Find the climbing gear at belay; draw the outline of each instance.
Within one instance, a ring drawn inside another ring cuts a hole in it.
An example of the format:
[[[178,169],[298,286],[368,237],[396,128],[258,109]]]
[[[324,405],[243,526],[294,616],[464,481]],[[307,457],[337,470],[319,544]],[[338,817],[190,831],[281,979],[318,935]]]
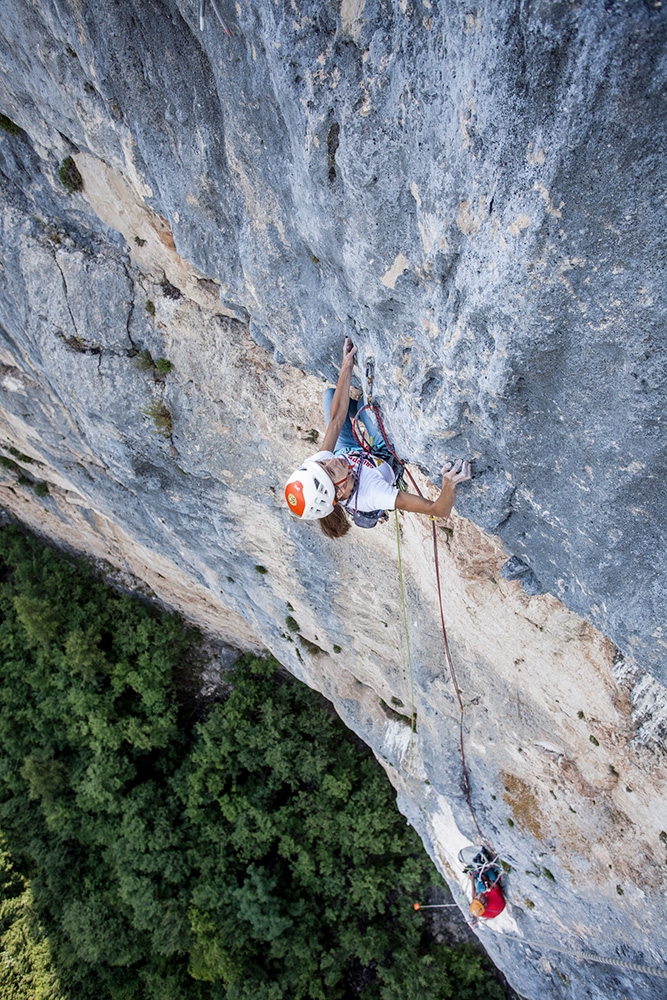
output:
[[[471,926],[476,926],[477,918],[481,917],[488,920],[497,916],[504,910],[506,905],[501,882],[503,873],[497,856],[493,856],[484,845],[470,845],[462,849],[457,856],[464,872],[470,876],[471,900],[468,910],[472,918]],[[413,903],[414,910],[437,908],[449,908],[460,905],[456,903],[436,904],[427,904]],[[462,902],[466,901],[464,896]]]
[[[501,885],[502,870],[498,863],[498,858],[493,856],[484,845],[473,845],[462,849],[459,853],[458,858],[463,867],[464,872],[470,875],[472,895],[469,911],[473,918],[491,919],[503,911],[506,905]]]

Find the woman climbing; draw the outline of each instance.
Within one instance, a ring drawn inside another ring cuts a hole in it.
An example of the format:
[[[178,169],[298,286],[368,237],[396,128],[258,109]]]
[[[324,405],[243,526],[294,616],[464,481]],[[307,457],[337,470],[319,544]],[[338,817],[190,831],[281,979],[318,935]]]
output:
[[[350,338],[345,337],[341,370],[335,390],[329,389],[322,395],[327,425],[321,450],[307,460],[294,472],[285,488],[286,501],[291,511],[304,520],[319,519],[321,528],[328,537],[341,538],[351,527],[346,510],[354,516],[356,522],[364,524],[362,515],[394,509],[426,514],[435,517],[447,517],[453,508],[457,483],[472,479],[470,462],[458,460],[444,466],[440,496],[434,501],[399,489],[394,485],[396,477],[390,464],[372,455],[361,452],[353,436],[351,421],[363,404],[350,399],[349,393],[352,371],[357,350]],[[385,444],[367,409],[360,417],[377,445]]]

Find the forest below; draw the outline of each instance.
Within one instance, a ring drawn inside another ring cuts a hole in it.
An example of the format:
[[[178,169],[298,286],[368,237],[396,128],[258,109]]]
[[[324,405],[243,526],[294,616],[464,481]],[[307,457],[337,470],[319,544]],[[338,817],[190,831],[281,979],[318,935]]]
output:
[[[449,947],[435,942],[411,903],[442,882],[417,836],[396,809],[394,791],[373,756],[347,731],[324,698],[283,672],[275,661],[244,656],[226,674],[218,700],[201,697],[202,638],[178,617],[107,586],[86,562],[60,552],[13,526],[0,528],[0,1000],[284,1000],[381,1000],[502,1000],[504,993],[479,952],[469,946]]]

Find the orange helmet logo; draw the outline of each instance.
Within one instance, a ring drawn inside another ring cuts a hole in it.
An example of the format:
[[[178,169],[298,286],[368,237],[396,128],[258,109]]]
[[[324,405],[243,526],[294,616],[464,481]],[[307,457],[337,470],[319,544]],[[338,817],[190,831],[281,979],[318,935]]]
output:
[[[293,513],[301,517],[306,507],[303,491],[303,487],[301,481],[296,481],[288,483],[285,489],[285,496],[288,504]]]

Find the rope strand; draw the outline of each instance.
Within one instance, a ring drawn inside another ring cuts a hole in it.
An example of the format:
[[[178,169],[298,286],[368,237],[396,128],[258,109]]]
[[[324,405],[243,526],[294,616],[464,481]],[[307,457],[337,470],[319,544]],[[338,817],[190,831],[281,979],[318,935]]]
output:
[[[593,952],[574,948],[566,948],[553,944],[546,945],[514,935],[502,933],[500,938],[514,940],[533,948],[543,953],[553,951],[581,959],[641,973],[667,979],[667,969],[623,960],[615,958],[605,958]],[[476,926],[488,930],[492,929],[481,923]]]
[[[476,829],[485,844],[490,847],[490,843],[482,832],[473,807],[471,786],[465,752],[463,717],[464,706],[459,689],[449,646],[445,621],[440,573],[436,520],[432,519],[434,559],[439,607],[445,657],[460,712],[459,739],[464,785],[465,798]],[[391,445],[378,407],[369,402],[358,411],[352,425],[354,437],[363,450],[370,452],[370,447],[357,432],[356,423],[363,410],[367,409],[373,413],[388,452],[402,468],[419,496],[423,496],[422,492],[411,474]],[[400,563],[400,540],[399,542],[399,571],[402,586],[402,571]],[[407,618],[404,602],[403,609],[405,625],[407,636]],[[398,516],[396,512],[396,528],[398,541]],[[403,588],[401,597],[404,601]]]
[[[398,559],[399,579],[403,618],[406,642],[411,704],[411,720],[410,751],[408,765],[408,769],[412,770],[414,746],[415,722],[414,681],[407,615],[404,582],[403,577],[398,513],[395,510],[395,522]]]

